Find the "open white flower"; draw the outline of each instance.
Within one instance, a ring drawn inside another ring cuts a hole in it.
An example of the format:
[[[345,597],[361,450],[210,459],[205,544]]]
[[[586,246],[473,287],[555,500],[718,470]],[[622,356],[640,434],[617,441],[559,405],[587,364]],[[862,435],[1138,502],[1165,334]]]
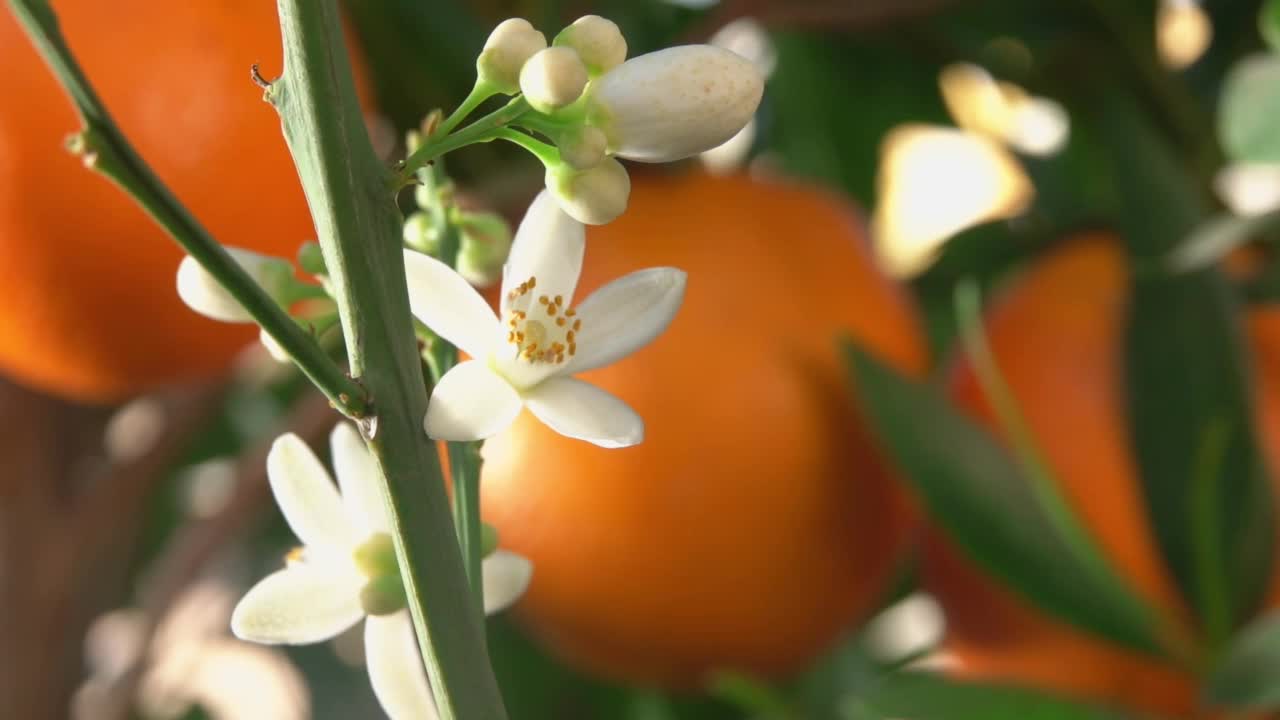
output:
[[[341,422],[332,432],[331,443],[338,488],[311,449],[297,436],[289,433],[275,440],[268,457],[268,476],[277,504],[303,546],[289,555],[287,567],[263,579],[240,600],[230,620],[233,632],[242,639],[269,644],[306,644],[330,639],[365,618],[366,659],[373,689],[386,713],[394,719],[431,718],[437,716],[407,610],[383,499],[378,495],[374,462],[353,426]],[[483,565],[486,613],[494,613],[513,603],[526,589],[533,569],[521,556],[499,550],[486,557]]]
[[[652,268],[631,273],[597,290],[576,308],[571,304],[581,270],[585,243],[585,226],[569,217],[545,190],[535,199],[517,232],[504,273],[500,321],[482,297],[450,267],[428,256],[406,249],[405,254],[411,310],[424,324],[473,358],[449,370],[434,389],[423,425],[432,438],[457,441],[482,439],[496,434],[512,423],[524,406],[556,432],[606,447],[625,447],[643,440],[643,420],[622,400],[571,375],[610,364],[648,344],[667,327],[683,298],[686,274],[676,268]]]

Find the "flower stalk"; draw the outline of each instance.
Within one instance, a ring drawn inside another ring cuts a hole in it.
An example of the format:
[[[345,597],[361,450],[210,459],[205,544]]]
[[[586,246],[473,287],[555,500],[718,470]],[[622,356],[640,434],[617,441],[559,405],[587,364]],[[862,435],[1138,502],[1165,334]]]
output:
[[[470,598],[437,455],[420,427],[428,402],[408,302],[403,261],[401,217],[388,187],[393,179],[374,153],[357,105],[352,74],[343,44],[337,0],[278,0],[285,54],[284,75],[270,86],[266,96],[278,112],[312,212],[342,320],[352,372],[363,381],[375,403],[375,416],[361,426],[376,462],[406,596],[441,718],[500,719],[507,717],[484,645],[481,614]]]

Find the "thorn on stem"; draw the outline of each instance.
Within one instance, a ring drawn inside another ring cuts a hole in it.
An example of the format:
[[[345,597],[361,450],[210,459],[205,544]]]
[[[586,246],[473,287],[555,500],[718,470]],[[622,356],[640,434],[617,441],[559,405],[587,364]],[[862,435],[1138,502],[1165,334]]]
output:
[[[254,83],[261,88],[270,91],[272,83],[266,80],[262,75],[260,71],[260,67],[258,63],[254,63],[251,67],[251,78]]]

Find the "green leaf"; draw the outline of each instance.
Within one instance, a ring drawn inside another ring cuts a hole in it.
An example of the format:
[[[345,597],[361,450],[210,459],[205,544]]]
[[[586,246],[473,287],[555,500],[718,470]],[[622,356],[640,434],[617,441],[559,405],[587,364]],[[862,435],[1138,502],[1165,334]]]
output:
[[[906,720],[933,720],[943,718],[947,720],[1122,720],[1124,716],[1099,707],[1069,700],[1039,691],[1007,685],[961,682],[922,672],[904,672],[887,677],[878,687],[848,699],[842,708],[842,717],[852,720],[895,718]]]
[[[1280,0],[1264,0],[1260,9],[1258,19],[1259,30],[1263,39],[1272,50],[1280,51]]]
[[[1280,114],[1280,57],[1270,54],[1258,54],[1243,59],[1233,67],[1226,78],[1219,105],[1219,136],[1225,150],[1232,160],[1239,162],[1280,162],[1280,132],[1276,131],[1276,119]]]
[[[1010,456],[986,432],[956,410],[933,388],[907,379],[851,343],[843,347],[860,403],[880,440],[927,505],[932,515],[976,562],[1034,604],[1075,625],[1132,648],[1154,654],[1163,652],[1156,637],[1156,616],[1106,565],[1102,557],[1083,557],[1078,544],[1062,530],[1062,517],[1053,517]]]
[[[1239,709],[1262,710],[1280,709],[1280,611],[1273,611],[1258,619],[1238,633],[1209,677],[1206,690],[1207,698],[1211,704]]]
[[[1190,266],[1205,265],[1203,256],[1186,263],[1187,248],[1196,241],[1193,231],[1206,217],[1204,200],[1172,151],[1138,115],[1117,102],[1107,116],[1113,154],[1119,225],[1130,251],[1133,279],[1125,339],[1124,363],[1130,436],[1141,479],[1145,504],[1160,550],[1184,598],[1193,607],[1211,647],[1224,640],[1243,618],[1250,616],[1260,601],[1271,571],[1273,502],[1255,430],[1248,357],[1241,327],[1239,303],[1226,279],[1214,265],[1178,275],[1169,270],[1171,256]]]

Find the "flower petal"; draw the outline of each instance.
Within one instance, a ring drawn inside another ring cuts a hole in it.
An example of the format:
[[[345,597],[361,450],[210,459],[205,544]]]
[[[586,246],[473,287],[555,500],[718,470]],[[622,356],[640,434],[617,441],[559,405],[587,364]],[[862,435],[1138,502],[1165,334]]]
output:
[[[430,720],[439,717],[430,691],[424,666],[416,644],[410,616],[406,609],[386,616],[371,616],[367,618],[364,637],[367,669],[374,692],[383,710],[391,720]]]
[[[266,577],[247,592],[234,609],[231,620],[232,631],[239,638],[255,642],[273,644],[305,644],[319,642],[333,637],[355,624],[364,614],[359,597],[361,587],[359,574],[336,563],[304,562],[291,565]]]
[[[507,381],[488,368],[483,362],[472,360],[462,362],[447,372],[433,390],[424,421],[424,428],[429,436],[435,439],[454,441],[467,441],[483,439],[498,433],[512,423],[522,407],[520,396]]]
[[[574,374],[610,364],[648,344],[666,329],[683,300],[687,277],[686,272],[673,268],[660,267],[633,272],[599,289],[583,301],[577,310],[584,325],[577,335],[578,353],[571,359],[567,372]]]
[[[412,250],[404,250],[411,313],[434,332],[473,357],[486,357],[500,336],[499,321],[487,303],[473,287],[452,268],[436,259]]]
[[[378,471],[375,461],[355,427],[349,422],[339,422],[333,429],[330,439],[332,459],[335,473],[349,517],[367,533],[388,532],[390,525],[385,504],[377,485]]]
[[[554,430],[566,436],[581,439],[603,447],[615,448],[635,445],[643,440],[644,428],[642,419],[620,399],[594,385],[569,377],[554,377],[542,382],[524,395],[525,404],[532,413]]]
[[[305,545],[340,551],[348,550],[361,540],[357,527],[349,516],[336,488],[324,467],[308,446],[296,435],[289,433],[278,437],[272,446],[267,459],[267,471],[271,488],[281,512],[299,540]]]
[[[484,590],[484,610],[487,615],[495,614],[507,608],[521,597],[529,585],[533,571],[532,563],[526,558],[510,551],[496,550],[482,561],[482,582]]]
[[[507,315],[507,294],[521,283],[535,277],[537,294],[552,297],[560,294],[567,300],[572,298],[581,271],[585,245],[585,226],[565,213],[550,192],[544,190],[534,199],[516,232],[505,269],[502,291],[502,314]]]

